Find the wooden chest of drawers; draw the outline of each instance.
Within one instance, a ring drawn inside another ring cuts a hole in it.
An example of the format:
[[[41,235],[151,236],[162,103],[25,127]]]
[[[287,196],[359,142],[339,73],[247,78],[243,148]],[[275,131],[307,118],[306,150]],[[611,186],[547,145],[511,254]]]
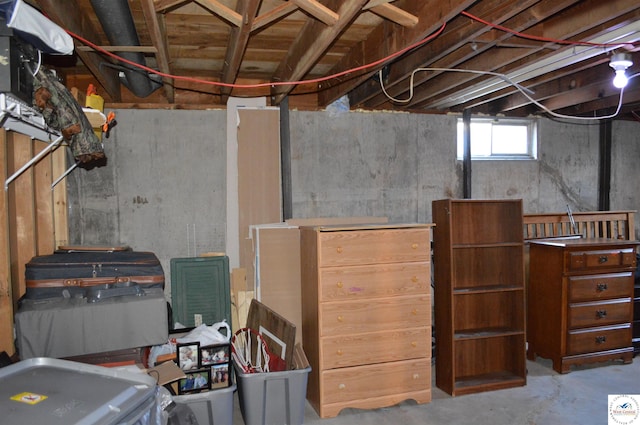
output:
[[[536,355],[552,359],[554,369],[560,373],[569,372],[571,365],[617,359],[621,359],[626,363],[631,362],[633,357],[632,337],[633,303],[633,279],[636,262],[635,250],[638,243],[633,241],[601,239],[567,238],[531,241],[530,246],[530,274],[528,294],[528,358],[533,361]]]
[[[431,402],[431,268],[430,255],[431,225],[386,225],[301,227],[303,346],[311,365],[306,397],[322,418],[337,416],[343,408],[377,408],[393,405],[407,399],[413,399],[420,403]]]

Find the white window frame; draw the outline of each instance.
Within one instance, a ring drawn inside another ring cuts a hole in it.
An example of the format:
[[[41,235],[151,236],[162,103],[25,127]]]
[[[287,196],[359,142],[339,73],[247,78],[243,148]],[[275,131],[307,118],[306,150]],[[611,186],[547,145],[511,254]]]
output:
[[[536,160],[538,153],[538,139],[537,134],[538,120],[534,118],[486,117],[471,117],[471,160]],[[485,132],[487,123],[491,125],[491,134],[493,134],[493,128],[499,126],[521,126],[526,129],[526,141],[521,141],[521,143],[526,143],[526,149],[521,149],[510,152],[500,152],[496,153],[493,151],[494,143],[493,139],[488,141],[478,129],[474,132],[474,124],[481,124],[485,126]],[[462,161],[464,148],[463,141],[464,124],[462,118],[457,118],[457,159]],[[484,143],[483,147],[485,152],[481,155],[474,151],[474,143]]]

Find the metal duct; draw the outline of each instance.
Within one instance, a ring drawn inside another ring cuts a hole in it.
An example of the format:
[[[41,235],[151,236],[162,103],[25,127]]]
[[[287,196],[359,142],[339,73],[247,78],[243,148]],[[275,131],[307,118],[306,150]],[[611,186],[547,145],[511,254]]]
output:
[[[92,5],[110,43],[115,46],[139,46],[140,44],[131,12],[127,0],[91,0]],[[139,97],[143,98],[148,96],[162,85],[158,80],[153,80],[147,72],[127,64],[122,64],[124,75],[122,82],[132,93]],[[119,52],[118,56],[128,60],[142,65],[146,65],[145,57],[142,53],[136,52]]]

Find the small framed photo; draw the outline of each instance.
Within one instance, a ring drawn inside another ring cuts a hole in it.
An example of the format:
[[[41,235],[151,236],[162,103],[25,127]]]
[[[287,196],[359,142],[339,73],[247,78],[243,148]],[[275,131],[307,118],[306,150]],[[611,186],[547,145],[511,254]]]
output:
[[[176,362],[183,371],[187,371],[201,368],[200,367],[200,352],[199,348],[200,346],[199,342],[193,342],[189,343],[177,344],[176,349]]]
[[[227,362],[228,363],[218,364],[212,365],[210,369],[211,373],[211,380],[210,389],[227,388],[230,384],[230,372],[229,367],[231,363]]]
[[[228,363],[230,359],[230,344],[219,344],[217,345],[212,345],[200,347],[200,361],[202,367],[206,366],[210,366],[215,364]]]
[[[210,390],[211,370],[207,368],[203,369],[198,369],[187,372],[186,377],[179,380],[178,387],[178,395],[206,391]]]

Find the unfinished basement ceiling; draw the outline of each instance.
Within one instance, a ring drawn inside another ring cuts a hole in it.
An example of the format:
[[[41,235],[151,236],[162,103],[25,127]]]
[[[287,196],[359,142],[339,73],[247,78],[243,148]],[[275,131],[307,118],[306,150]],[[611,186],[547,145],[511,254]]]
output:
[[[418,0],[102,0],[130,6],[138,46],[113,45],[113,34],[107,35],[93,5],[98,0],[30,0],[32,4],[74,36],[76,47],[74,58],[57,58],[49,63],[65,75],[67,85],[84,89],[92,82],[111,107],[205,108],[225,105],[228,97],[268,96],[271,105],[278,105],[286,98],[290,108],[317,110],[347,95],[351,108],[395,110],[425,113],[463,112],[524,116],[532,114],[590,116],[611,114],[617,107],[621,92],[612,85],[613,71],[609,64],[612,54],[629,53],[634,63],[627,72],[628,76],[640,71],[640,3],[636,0],[517,0]],[[159,89],[137,96],[121,82],[122,63],[112,55],[133,54],[141,58],[145,66],[158,73]],[[632,78],[624,92],[620,118],[633,119],[640,116],[640,78]]]

